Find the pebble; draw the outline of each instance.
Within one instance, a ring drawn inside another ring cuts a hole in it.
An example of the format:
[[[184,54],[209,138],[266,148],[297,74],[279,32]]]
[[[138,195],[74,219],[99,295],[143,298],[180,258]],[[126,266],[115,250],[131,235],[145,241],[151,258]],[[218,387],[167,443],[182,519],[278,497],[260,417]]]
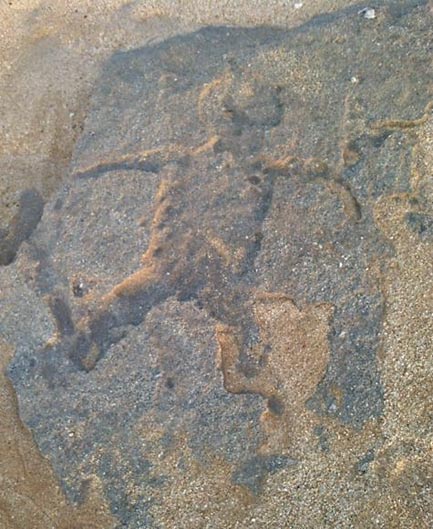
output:
[[[376,10],[373,8],[368,8],[368,7],[359,11],[358,14],[363,16],[364,18],[369,19],[375,19],[376,17]]]

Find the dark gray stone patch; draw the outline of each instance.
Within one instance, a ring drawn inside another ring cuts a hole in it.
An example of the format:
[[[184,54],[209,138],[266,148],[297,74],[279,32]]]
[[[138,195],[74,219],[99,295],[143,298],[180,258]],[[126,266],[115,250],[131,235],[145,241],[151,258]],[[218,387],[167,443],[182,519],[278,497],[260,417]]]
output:
[[[374,462],[375,456],[375,451],[372,449],[370,449],[360,458],[356,465],[356,471],[360,474],[366,474],[368,471],[370,463]]]
[[[318,445],[321,450],[327,454],[330,450],[329,435],[326,429],[323,425],[319,425],[314,428],[314,433],[316,434],[318,441]]]
[[[27,189],[20,194],[19,201],[19,206],[18,210],[7,229],[0,233],[0,266],[8,265],[12,263],[23,241],[28,239],[38,224],[42,216],[44,206],[44,202],[42,197],[38,191],[34,189]]]
[[[433,217],[422,213],[412,212],[406,213],[405,220],[407,225],[409,229],[419,236],[423,240],[431,240],[433,237]]]
[[[296,461],[291,459],[286,456],[263,456],[258,455],[244,462],[238,470],[233,474],[232,479],[235,484],[242,485],[249,489],[256,495],[260,494],[264,479],[270,474],[273,474],[281,470],[290,466],[296,465]]]

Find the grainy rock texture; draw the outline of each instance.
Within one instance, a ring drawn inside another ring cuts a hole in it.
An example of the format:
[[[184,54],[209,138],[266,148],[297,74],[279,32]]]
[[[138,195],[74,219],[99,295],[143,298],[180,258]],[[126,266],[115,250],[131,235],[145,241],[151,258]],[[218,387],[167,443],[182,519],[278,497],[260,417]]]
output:
[[[0,269],[1,305],[0,332],[16,351],[7,371],[18,396],[20,413],[73,503],[86,502],[91,482],[100,482],[118,527],[240,528],[397,527],[430,526],[433,522],[431,488],[431,367],[425,345],[431,335],[432,180],[431,173],[432,82],[431,17],[427,7],[398,2],[380,10],[376,19],[368,20],[355,8],[317,19],[295,29],[211,27],[157,44],[113,55],[104,68],[74,152],[64,187],[46,206],[40,222],[40,196],[35,190],[23,195],[23,207],[9,238],[18,254],[14,264]],[[416,337],[417,343],[400,354],[399,347]],[[408,399],[403,393],[409,378],[414,395]]]

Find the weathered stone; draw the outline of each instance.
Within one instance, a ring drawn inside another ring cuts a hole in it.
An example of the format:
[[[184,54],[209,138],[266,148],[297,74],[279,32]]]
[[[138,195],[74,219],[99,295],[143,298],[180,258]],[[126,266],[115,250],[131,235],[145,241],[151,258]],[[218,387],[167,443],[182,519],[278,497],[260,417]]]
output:
[[[46,206],[43,218],[28,242],[23,243],[13,272],[2,272],[2,284],[13,280],[18,311],[0,316],[0,331],[18,347],[8,372],[19,397],[21,415],[74,501],[84,500],[88,479],[97,474],[120,525],[132,529],[169,526],[160,504],[179,511],[179,528],[188,526],[187,517],[200,513],[200,492],[209,487],[212,507],[205,518],[210,527],[251,527],[244,506],[254,504],[279,479],[301,480],[307,453],[328,454],[341,428],[366,429],[383,414],[384,399],[378,364],[385,304],[382,276],[396,251],[377,215],[377,202],[391,195],[415,194],[411,168],[417,128],[426,123],[432,108],[430,25],[424,9],[384,10],[381,20],[369,21],[352,11],[311,22],[295,30],[210,28],[147,48],[114,55],[104,69],[83,134],[78,142],[66,187]],[[367,476],[378,440],[367,438],[345,459],[347,472]],[[404,218],[415,237],[428,238],[430,212],[414,202]],[[29,303],[40,312],[31,329],[22,318],[19,305]],[[177,505],[178,497],[189,493],[199,503]],[[233,500],[219,509],[220,498],[228,493]],[[323,527],[338,527],[338,517]]]

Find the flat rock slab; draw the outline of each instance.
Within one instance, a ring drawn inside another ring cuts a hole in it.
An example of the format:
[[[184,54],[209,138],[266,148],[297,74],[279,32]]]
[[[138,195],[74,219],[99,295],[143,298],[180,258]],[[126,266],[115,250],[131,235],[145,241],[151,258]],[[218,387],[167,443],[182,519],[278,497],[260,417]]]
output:
[[[419,129],[427,122],[433,106],[431,21],[424,7],[396,7],[379,9],[377,19],[369,20],[355,9],[316,20],[295,30],[212,27],[153,46],[114,55],[104,68],[64,189],[48,204],[34,233],[21,247],[15,264],[1,269],[2,307],[0,331],[17,350],[7,372],[18,394],[21,416],[54,468],[72,502],[82,502],[93,476],[100,480],[120,527],[279,527],[353,527],[342,522],[365,491],[364,477],[383,441],[377,426],[383,417],[385,401],[379,363],[386,304],[383,279],[396,250],[379,219],[383,200],[397,196],[407,205],[404,221],[413,237],[428,244],[432,237],[431,199],[421,177],[414,177],[413,164]],[[329,522],[308,521],[287,503],[285,512],[271,508],[272,487],[294,486],[344,449],[349,455],[341,457],[345,490],[353,490],[353,503],[330,506]],[[24,238],[18,225],[14,240],[20,241]]]

